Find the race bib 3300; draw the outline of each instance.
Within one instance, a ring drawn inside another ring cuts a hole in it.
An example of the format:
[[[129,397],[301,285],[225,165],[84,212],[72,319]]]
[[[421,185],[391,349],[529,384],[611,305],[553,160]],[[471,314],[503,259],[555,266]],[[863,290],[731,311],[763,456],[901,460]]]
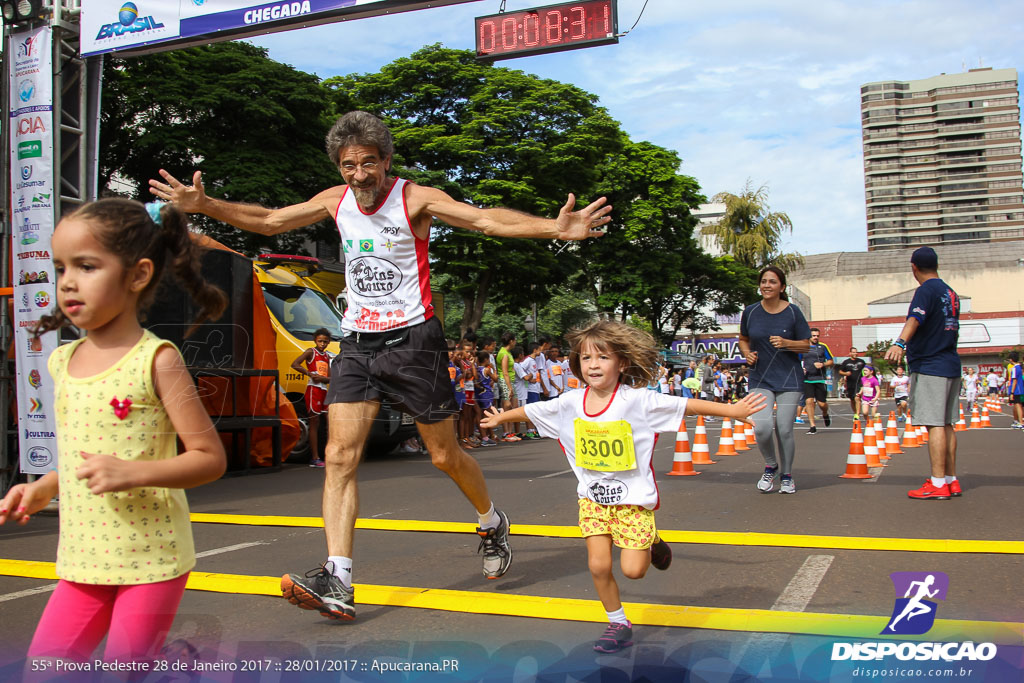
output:
[[[628,471],[636,468],[635,452],[630,424],[625,421],[592,422],[577,417],[574,422],[575,444],[575,462],[582,468],[594,471]]]

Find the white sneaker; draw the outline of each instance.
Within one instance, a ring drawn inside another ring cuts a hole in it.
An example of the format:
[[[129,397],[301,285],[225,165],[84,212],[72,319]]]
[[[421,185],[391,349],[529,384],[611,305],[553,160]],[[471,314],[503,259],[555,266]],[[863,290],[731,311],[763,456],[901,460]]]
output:
[[[757,483],[757,488],[762,492],[771,492],[774,487],[774,481],[777,475],[778,469],[766,467],[764,473]]]
[[[786,494],[795,494],[796,490],[792,477],[781,477],[781,483],[779,493]]]

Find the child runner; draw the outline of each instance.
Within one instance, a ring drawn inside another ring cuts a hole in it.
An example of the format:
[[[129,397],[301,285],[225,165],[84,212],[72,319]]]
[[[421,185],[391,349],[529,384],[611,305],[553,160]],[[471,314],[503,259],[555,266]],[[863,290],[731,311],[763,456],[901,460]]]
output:
[[[908,408],[909,386],[909,376],[905,375],[902,365],[898,365],[895,369],[895,375],[891,382],[894,392],[894,400],[896,407],[898,422],[904,422]]]
[[[660,502],[652,465],[653,450],[660,432],[677,432],[686,414],[708,414],[741,419],[764,407],[765,399],[758,394],[735,404],[719,404],[693,399],[684,399],[644,390],[653,377],[657,354],[654,338],[636,328],[614,321],[601,321],[570,334],[570,365],[587,386],[585,390],[572,392],[558,401],[538,402],[506,412],[488,411],[481,425],[488,427],[529,417],[543,436],[558,439],[578,480],[579,525],[587,545],[588,561],[594,584],[611,623],[593,647],[597,652],[615,652],[632,644],[631,622],[625,616],[613,574],[612,545],[620,547],[620,569],[627,578],[642,579],[651,563],[658,569],[668,569],[672,551],[657,533],[653,514]]]
[[[322,453],[319,447],[319,432],[320,415],[325,412],[323,402],[326,396],[329,379],[330,364],[333,356],[326,349],[331,340],[330,332],[325,328],[319,328],[314,333],[314,347],[309,348],[293,360],[290,368],[309,377],[304,396],[304,402],[308,418],[308,439],[311,451],[311,459],[310,466],[321,468],[325,466]]]
[[[32,483],[15,485],[0,503],[0,524],[12,519],[23,525],[59,493],[60,525],[56,572],[60,579],[44,610],[27,656],[87,661],[106,636],[105,660],[127,662],[158,658],[196,559],[184,490],[218,479],[226,469],[224,449],[176,347],[141,327],[138,314],[153,300],[165,263],[200,306],[199,321],[218,318],[226,304],[224,293],[203,281],[197,248],[189,237],[185,216],[169,205],[147,205],[124,199],[105,199],[85,205],[59,222],[52,239],[58,308],[39,322],[35,335],[73,324],[88,336],[54,350],[47,363],[54,379],[59,467]],[[179,455],[176,442],[179,437],[184,447]]]
[[[880,385],[878,379],[874,375],[874,368],[870,365],[864,365],[861,381],[860,397],[861,403],[861,414],[863,418],[867,419],[870,408],[871,419],[877,418],[878,413],[878,406],[880,391]]]
[[[967,372],[962,379],[965,391],[965,399],[967,404],[966,411],[969,415],[972,413],[975,401],[977,397],[978,389],[978,381],[979,377],[975,372],[974,368],[967,368]]]

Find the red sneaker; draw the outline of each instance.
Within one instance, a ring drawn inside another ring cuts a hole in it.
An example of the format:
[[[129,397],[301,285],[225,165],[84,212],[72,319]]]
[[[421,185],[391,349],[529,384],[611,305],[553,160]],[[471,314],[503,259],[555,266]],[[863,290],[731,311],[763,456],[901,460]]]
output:
[[[956,497],[962,496],[962,490],[958,479],[948,484],[948,486],[951,496]]]
[[[951,495],[949,486],[945,484],[939,487],[935,487],[929,479],[920,489],[909,491],[907,495],[912,499],[931,500],[949,500]]]

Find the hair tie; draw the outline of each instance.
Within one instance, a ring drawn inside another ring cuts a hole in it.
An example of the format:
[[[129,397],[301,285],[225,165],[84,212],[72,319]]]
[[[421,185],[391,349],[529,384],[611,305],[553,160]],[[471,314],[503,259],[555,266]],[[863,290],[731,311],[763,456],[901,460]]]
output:
[[[151,219],[157,226],[161,226],[162,223],[161,218],[161,208],[167,203],[160,201],[154,201],[145,204],[145,208]]]

